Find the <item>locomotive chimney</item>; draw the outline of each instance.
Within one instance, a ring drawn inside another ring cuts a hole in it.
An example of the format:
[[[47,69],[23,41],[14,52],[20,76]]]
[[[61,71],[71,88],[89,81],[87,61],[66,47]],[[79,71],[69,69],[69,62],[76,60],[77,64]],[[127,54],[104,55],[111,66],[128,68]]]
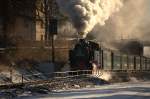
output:
[[[79,32],[78,34],[78,38],[81,39],[85,39],[86,37],[86,33],[82,32]]]

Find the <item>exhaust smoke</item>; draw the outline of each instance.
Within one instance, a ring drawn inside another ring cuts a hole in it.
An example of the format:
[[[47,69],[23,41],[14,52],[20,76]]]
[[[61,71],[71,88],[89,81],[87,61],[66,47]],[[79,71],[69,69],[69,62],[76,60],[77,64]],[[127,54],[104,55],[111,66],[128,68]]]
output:
[[[136,39],[142,41],[150,41],[150,27],[149,29],[150,23],[150,19],[149,21],[150,13],[149,14],[150,6],[150,0],[125,0],[123,1],[123,5],[120,10],[120,11],[114,14],[106,21],[105,26],[101,26],[97,24],[91,32],[90,35],[93,35],[97,40],[106,41],[106,40],[110,42],[113,41],[123,39]]]
[[[69,17],[73,24],[76,29],[77,29],[78,33],[84,37],[93,29],[96,24],[104,25],[106,20],[108,20],[111,15],[115,12],[119,11],[119,10],[122,6],[123,5],[122,0],[56,0],[59,6],[63,13]]]

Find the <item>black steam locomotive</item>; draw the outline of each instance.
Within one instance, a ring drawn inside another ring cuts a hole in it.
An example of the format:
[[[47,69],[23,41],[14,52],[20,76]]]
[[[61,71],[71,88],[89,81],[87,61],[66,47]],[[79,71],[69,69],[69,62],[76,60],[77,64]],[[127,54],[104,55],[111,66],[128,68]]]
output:
[[[70,51],[69,55],[70,65],[72,70],[92,70],[93,64],[96,64],[97,67],[104,70],[108,70],[121,71],[119,70],[127,71],[131,70],[132,71],[146,71],[150,70],[150,58],[145,57],[141,55],[134,55],[126,53],[116,52],[99,46],[99,44],[91,41],[87,41],[83,39],[80,39],[76,45],[75,43],[75,47],[71,50]]]
[[[98,56],[99,52],[99,48],[100,50],[99,44],[96,43],[91,41],[87,41],[84,39],[80,39],[72,50],[71,49],[69,53],[69,57],[70,65],[72,70],[91,70],[92,68],[92,62],[96,62],[97,64],[98,59],[96,59],[96,51]]]

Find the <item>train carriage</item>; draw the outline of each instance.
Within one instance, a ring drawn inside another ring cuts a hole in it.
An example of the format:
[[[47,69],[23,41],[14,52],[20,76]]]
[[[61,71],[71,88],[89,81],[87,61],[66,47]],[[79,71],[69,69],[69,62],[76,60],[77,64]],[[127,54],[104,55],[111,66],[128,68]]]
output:
[[[147,70],[150,70],[150,59],[147,58],[147,63],[146,61],[147,66]]]
[[[103,56],[103,69],[106,70],[111,70],[112,68],[112,59],[111,55],[112,53],[111,52],[107,50],[103,50],[103,54],[102,52]]]
[[[135,64],[136,62],[136,70],[141,70],[141,57],[139,56],[134,57],[137,58],[134,60],[136,60]]]
[[[121,68],[121,55],[118,53],[114,53],[113,56],[113,70],[120,70]]]
[[[141,70],[146,70],[145,65],[145,58],[143,57],[141,57]]]
[[[123,56],[122,54],[122,70],[127,70],[128,68],[128,56],[124,54]]]
[[[128,70],[134,70],[134,56],[128,56]]]

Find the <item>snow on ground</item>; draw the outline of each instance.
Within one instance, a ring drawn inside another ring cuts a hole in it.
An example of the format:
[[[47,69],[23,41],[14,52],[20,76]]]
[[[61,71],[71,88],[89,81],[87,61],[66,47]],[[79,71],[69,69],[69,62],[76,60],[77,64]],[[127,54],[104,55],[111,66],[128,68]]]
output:
[[[26,93],[21,95],[17,98],[14,99],[150,99],[150,81],[146,81],[148,82],[134,82],[122,83],[110,84],[112,85],[97,86],[93,88],[74,89],[68,90],[59,90],[52,92],[51,92],[48,94],[32,94]]]
[[[44,68],[43,66],[43,72],[42,70],[42,66],[34,65],[36,66],[30,66],[30,64],[26,63],[22,63],[19,67],[19,65],[12,68],[9,67],[11,66],[4,65],[4,66],[0,64],[0,85],[3,85],[8,83],[8,84],[13,82],[14,83],[20,83],[22,82],[22,75],[24,75],[23,77],[24,77],[23,81],[31,81],[42,80],[46,80],[49,78],[42,73],[44,72],[45,74],[50,73],[51,73],[53,69],[52,70],[53,66],[49,63],[50,64],[46,63],[48,64],[44,63],[42,64],[43,63],[39,64],[45,66]],[[44,65],[45,64],[47,65],[47,67]],[[44,71],[45,69],[45,73]],[[47,73],[46,71],[47,69]]]

